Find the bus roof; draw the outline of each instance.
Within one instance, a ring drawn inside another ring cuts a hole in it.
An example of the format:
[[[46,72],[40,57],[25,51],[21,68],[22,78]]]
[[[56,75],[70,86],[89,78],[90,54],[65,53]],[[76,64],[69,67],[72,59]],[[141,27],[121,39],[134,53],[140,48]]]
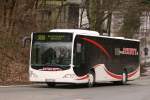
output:
[[[82,35],[95,36],[99,36],[99,33],[95,31],[86,30],[78,29],[52,29],[54,30],[50,30],[50,32],[64,32],[73,33],[78,35]]]
[[[77,35],[80,35],[93,36],[106,38],[117,39],[125,40],[134,41],[140,42],[141,41],[136,39],[132,39],[121,37],[117,37],[103,36],[98,33],[99,32],[89,30],[77,29],[53,29],[49,31],[52,32],[62,32],[69,33],[73,33]]]

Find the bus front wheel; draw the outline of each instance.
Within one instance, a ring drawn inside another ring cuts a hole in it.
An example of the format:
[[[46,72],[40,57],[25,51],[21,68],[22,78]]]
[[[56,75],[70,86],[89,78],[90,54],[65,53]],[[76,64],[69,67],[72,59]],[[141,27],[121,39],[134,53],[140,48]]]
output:
[[[95,83],[95,75],[93,71],[90,71],[88,74],[88,81],[87,86],[89,87],[93,87]]]

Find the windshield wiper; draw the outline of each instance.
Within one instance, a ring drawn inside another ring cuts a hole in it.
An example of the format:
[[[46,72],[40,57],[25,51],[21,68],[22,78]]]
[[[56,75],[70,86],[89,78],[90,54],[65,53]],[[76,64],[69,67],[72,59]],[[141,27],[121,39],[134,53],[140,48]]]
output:
[[[44,66],[41,64],[31,64],[31,66]]]
[[[69,65],[65,65],[53,64],[48,63],[44,64],[31,64],[31,66],[37,67],[35,66],[40,67],[47,67],[45,66],[50,67],[58,67],[64,69],[66,69],[70,67]]]

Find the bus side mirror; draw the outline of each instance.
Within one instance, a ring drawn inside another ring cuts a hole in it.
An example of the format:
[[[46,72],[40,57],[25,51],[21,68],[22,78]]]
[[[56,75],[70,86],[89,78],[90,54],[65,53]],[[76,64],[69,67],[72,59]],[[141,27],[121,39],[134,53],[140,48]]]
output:
[[[24,49],[28,41],[30,42],[31,40],[30,36],[25,36],[22,40],[23,44],[23,47]]]

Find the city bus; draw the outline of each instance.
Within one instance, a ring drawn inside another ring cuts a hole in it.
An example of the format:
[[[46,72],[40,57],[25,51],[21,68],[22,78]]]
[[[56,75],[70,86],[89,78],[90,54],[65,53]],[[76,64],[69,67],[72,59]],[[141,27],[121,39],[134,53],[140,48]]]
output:
[[[33,32],[31,35],[31,47],[30,51],[29,72],[29,80],[32,82],[42,82],[47,83],[48,86],[56,86],[54,85],[63,83],[70,84],[85,84],[89,87],[92,87],[95,83],[106,82],[111,82],[119,84],[125,84],[130,81],[140,78],[140,63],[139,58],[140,52],[139,47],[140,41],[135,39],[129,39],[121,37],[117,37],[101,36],[98,32],[94,31],[85,30],[77,29],[54,29],[47,32]]]

